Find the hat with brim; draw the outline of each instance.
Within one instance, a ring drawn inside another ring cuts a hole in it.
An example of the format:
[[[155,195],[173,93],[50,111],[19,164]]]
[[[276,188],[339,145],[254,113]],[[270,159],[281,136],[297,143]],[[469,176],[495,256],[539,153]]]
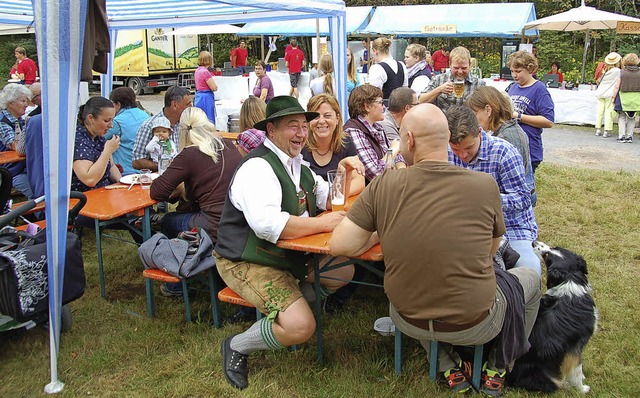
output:
[[[162,116],[157,118],[152,122],[152,130],[159,127],[166,128],[170,130],[171,130],[171,124],[169,120],[165,117]]]
[[[282,96],[277,96],[271,99],[267,105],[266,110],[266,118],[263,120],[255,124],[254,127],[259,130],[266,131],[266,127],[268,123],[285,116],[303,114],[308,122],[318,117],[320,113],[314,112],[306,112],[295,97],[284,95]]]
[[[617,64],[621,59],[621,55],[616,52],[611,52],[605,57],[605,61],[604,61],[606,64],[613,65]]]

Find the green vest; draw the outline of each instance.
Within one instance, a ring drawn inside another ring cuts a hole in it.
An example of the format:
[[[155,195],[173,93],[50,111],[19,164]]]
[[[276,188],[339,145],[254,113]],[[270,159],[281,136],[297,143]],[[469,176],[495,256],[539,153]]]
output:
[[[307,273],[307,256],[301,252],[282,249],[270,242],[258,238],[248,225],[243,213],[235,208],[227,196],[218,230],[218,241],[215,249],[218,254],[233,261],[246,261],[278,268],[288,269],[298,280],[303,280]],[[300,195],[306,194],[306,207],[301,210],[299,195],[294,184],[277,155],[262,144],[250,153],[242,162],[254,157],[260,157],[267,161],[278,178],[282,192],[281,209],[286,212],[295,216],[301,215],[305,210],[309,211],[309,216],[314,217],[316,213],[315,180],[311,171],[308,167],[302,165],[300,184],[302,188]]]

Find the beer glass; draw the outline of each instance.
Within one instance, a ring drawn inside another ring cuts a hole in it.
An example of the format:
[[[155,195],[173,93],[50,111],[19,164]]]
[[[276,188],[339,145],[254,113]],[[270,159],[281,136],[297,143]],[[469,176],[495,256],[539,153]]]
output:
[[[330,196],[332,207],[332,211],[339,211],[344,210],[346,199],[346,171],[342,170],[332,170],[327,172],[327,175],[330,187]]]

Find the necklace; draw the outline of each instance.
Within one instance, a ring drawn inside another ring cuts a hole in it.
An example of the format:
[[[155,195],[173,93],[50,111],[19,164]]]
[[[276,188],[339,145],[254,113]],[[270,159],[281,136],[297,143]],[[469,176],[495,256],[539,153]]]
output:
[[[325,156],[326,155],[330,152],[331,152],[331,148],[328,149],[328,150],[323,153],[322,153],[317,149],[315,150],[317,154],[317,155],[321,156]]]

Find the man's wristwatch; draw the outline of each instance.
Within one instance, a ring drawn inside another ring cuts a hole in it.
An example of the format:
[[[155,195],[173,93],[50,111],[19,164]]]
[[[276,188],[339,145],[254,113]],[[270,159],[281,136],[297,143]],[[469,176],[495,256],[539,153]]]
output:
[[[522,113],[520,110],[517,114],[516,118],[517,122],[520,122],[522,119]]]

